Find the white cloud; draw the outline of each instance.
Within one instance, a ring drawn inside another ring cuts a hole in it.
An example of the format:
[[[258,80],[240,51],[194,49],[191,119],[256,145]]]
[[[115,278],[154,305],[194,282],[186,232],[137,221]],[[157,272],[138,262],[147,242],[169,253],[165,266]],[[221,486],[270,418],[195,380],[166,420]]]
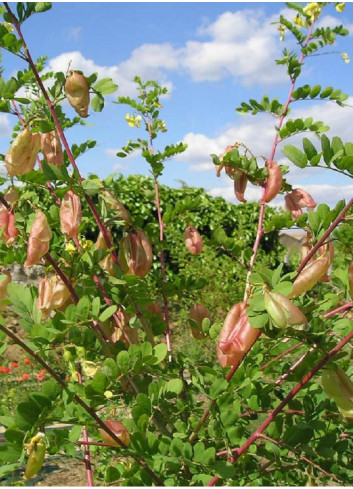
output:
[[[11,134],[11,127],[9,119],[7,115],[5,114],[0,114],[0,137],[9,137]]]

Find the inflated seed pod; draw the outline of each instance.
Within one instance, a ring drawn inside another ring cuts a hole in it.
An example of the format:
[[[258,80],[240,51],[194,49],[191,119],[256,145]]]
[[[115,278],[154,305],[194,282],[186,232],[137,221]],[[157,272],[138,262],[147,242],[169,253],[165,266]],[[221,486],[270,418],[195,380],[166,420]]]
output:
[[[51,239],[52,235],[47,219],[44,213],[38,210],[35,217],[29,236],[27,250],[27,258],[24,264],[25,267],[28,267],[37,264],[42,257],[44,255],[48,252],[49,248],[49,243]]]
[[[68,238],[74,238],[77,236],[82,217],[81,203],[78,195],[69,190],[64,196],[61,202],[60,210],[60,214],[61,232]]]
[[[90,99],[89,86],[85,77],[81,74],[76,71],[72,71],[67,78],[65,84],[65,93],[68,100],[70,104],[80,116],[80,117],[84,118],[88,117],[88,111]]]
[[[69,290],[61,278],[55,275],[49,279],[45,277],[39,282],[38,289],[37,307],[42,313],[43,317],[45,317],[52,311],[60,311],[64,309],[68,303],[71,295]]]
[[[303,330],[307,329],[307,319],[300,309],[281,293],[264,291],[264,298],[265,308],[268,313],[277,327],[282,328],[291,327],[298,330]]]
[[[353,383],[351,380],[342,369],[329,368],[325,370],[322,375],[322,383],[324,390],[328,397],[333,398],[342,414],[347,418],[353,418]]]
[[[194,255],[200,254],[202,252],[203,246],[203,242],[200,234],[197,229],[193,226],[189,226],[185,229],[184,234],[184,239],[185,245],[189,252],[193,254]]]
[[[102,269],[103,270],[109,274],[114,276],[115,274],[114,266],[114,262],[112,257],[110,253],[105,257],[99,261],[99,265]],[[96,250],[100,248],[104,250],[108,250],[109,249],[105,239],[102,232],[100,232],[98,236],[97,241],[95,245]],[[113,238],[110,230],[108,228],[107,233],[109,238],[111,242],[113,242]]]
[[[211,317],[206,307],[201,304],[197,303],[195,303],[192,307],[189,314],[191,320],[192,319],[197,325],[197,327],[193,326],[191,326],[191,332],[194,338],[197,339],[203,339],[206,337],[202,330],[202,325],[203,319]]]
[[[121,422],[114,420],[110,419],[105,422],[105,424],[117,437],[127,448],[130,442],[130,437],[126,427]],[[101,428],[99,428],[100,435],[104,441],[113,447],[123,447],[119,443],[112,438],[108,433]]]
[[[43,464],[45,456],[46,451],[46,447],[44,442],[41,438],[39,441],[34,444],[31,450],[26,464],[25,473],[25,479],[29,479],[36,475],[40,470]]]
[[[0,238],[8,247],[12,245],[16,239],[19,233],[15,225],[15,218],[14,214],[12,210],[8,210],[5,206],[0,206],[0,234],[1,234]]]
[[[242,173],[241,177],[239,179],[235,179],[234,182],[234,190],[236,198],[241,202],[245,203],[248,201],[244,198],[244,194],[247,186],[248,179],[246,173]]]
[[[40,147],[40,135],[37,133],[33,135],[28,128],[24,128],[17,136],[12,143],[10,148],[6,154],[5,159],[5,165],[11,177],[17,176],[21,176],[33,170]]]
[[[143,231],[136,229],[128,234],[128,235],[122,238],[119,244],[119,261],[124,274],[130,274],[138,276],[142,278],[145,277],[152,267],[153,254],[151,245]]]
[[[303,293],[311,289],[318,282],[320,278],[326,274],[330,266],[330,259],[326,256],[322,256],[310,263],[302,270],[297,278],[293,284],[293,288],[292,292],[288,296],[289,299],[297,297]]]
[[[352,261],[349,265],[348,270],[348,276],[349,290],[351,298],[353,299],[353,263]]]
[[[281,170],[278,164],[271,160],[267,160],[267,167],[268,177],[266,182],[266,186],[265,193],[262,199],[262,203],[268,203],[274,199],[280,191],[282,184],[283,179]]]
[[[64,162],[64,157],[61,143],[60,138],[57,131],[52,131],[47,133],[43,133],[41,137],[41,151],[47,163],[51,164],[55,166],[60,167]]]
[[[217,342],[217,353],[218,359],[222,367],[232,366],[241,360],[248,351],[259,336],[259,331],[250,325],[246,311],[246,302],[241,302],[236,304],[231,308],[226,317]]]
[[[131,219],[129,213],[123,204],[107,189],[103,188],[104,189],[100,189],[99,193],[102,197],[105,202],[108,209],[117,211],[116,215],[116,219],[122,220],[126,222],[124,223],[129,223]]]

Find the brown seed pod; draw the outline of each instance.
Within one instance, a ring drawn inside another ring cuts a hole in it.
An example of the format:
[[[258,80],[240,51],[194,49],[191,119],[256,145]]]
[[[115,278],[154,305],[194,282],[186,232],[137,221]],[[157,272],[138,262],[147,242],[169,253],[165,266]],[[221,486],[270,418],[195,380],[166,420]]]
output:
[[[142,278],[145,277],[152,267],[153,254],[151,245],[143,231],[136,229],[128,234],[128,235],[122,238],[119,244],[119,261],[124,274],[130,274],[138,276]]]
[[[236,304],[231,308],[226,317],[217,343],[217,353],[218,359],[222,367],[232,366],[242,359],[249,350],[259,335],[259,331],[251,326],[246,311],[246,302],[241,302]]]
[[[56,131],[52,131],[47,133],[43,133],[41,137],[41,150],[43,155],[46,162],[55,166],[60,167],[64,162],[64,157],[60,139],[59,135]]]
[[[76,71],[72,71],[67,78],[65,84],[65,90],[66,96],[70,104],[80,116],[80,117],[84,118],[88,117],[88,111],[90,99],[89,86],[85,77],[81,74]]]
[[[191,320],[192,319],[197,325],[197,327],[191,326],[191,332],[194,338],[197,339],[203,339],[206,337],[202,330],[202,325],[203,319],[211,317],[206,307],[201,304],[197,303],[195,303],[192,307],[189,314]]]
[[[17,135],[12,144],[5,157],[5,165],[11,177],[17,176],[21,176],[33,170],[40,147],[40,135],[37,133],[33,135],[27,127]]]
[[[328,257],[324,256],[318,258],[305,267],[294,282],[292,291],[288,297],[289,299],[297,297],[303,293],[309,290],[318,282],[320,278],[326,274],[328,270],[330,265],[330,261]]]
[[[266,182],[266,186],[265,193],[262,199],[262,203],[268,203],[274,199],[280,191],[282,184],[283,179],[281,170],[278,164],[271,160],[267,160],[267,165],[268,177]]]
[[[115,275],[114,264],[113,259],[110,253],[106,256],[106,257],[99,261],[99,265],[104,271],[113,276]],[[102,233],[103,232],[100,232],[97,239],[95,246],[96,250],[100,248],[104,250],[108,250],[109,249],[107,245],[106,241]],[[113,241],[113,238],[110,230],[108,228],[107,233],[111,242]]]
[[[234,182],[234,190],[236,198],[241,202],[245,203],[248,201],[244,198],[244,194],[247,186],[248,179],[246,173],[242,173],[241,177],[239,179],[235,179]]]
[[[185,245],[189,252],[193,254],[194,255],[200,254],[201,253],[203,248],[203,244],[201,236],[197,229],[193,226],[188,226],[185,230],[184,235],[184,239]]]
[[[62,279],[55,275],[50,278],[45,277],[39,282],[38,289],[37,307],[42,313],[43,318],[47,317],[51,311],[60,311],[65,309],[69,302],[71,295],[69,290],[66,286]]]
[[[312,210],[316,207],[316,202],[312,198],[305,190],[298,188],[289,193],[285,197],[285,204],[286,210],[290,211],[293,219],[297,219],[302,213],[302,208],[306,207],[308,210]]]
[[[110,419],[105,422],[105,424],[118,438],[127,448],[130,442],[130,437],[128,432],[125,426],[121,422]],[[98,429],[103,440],[111,446],[116,447],[123,447],[119,443],[112,438],[108,433],[101,428]]]

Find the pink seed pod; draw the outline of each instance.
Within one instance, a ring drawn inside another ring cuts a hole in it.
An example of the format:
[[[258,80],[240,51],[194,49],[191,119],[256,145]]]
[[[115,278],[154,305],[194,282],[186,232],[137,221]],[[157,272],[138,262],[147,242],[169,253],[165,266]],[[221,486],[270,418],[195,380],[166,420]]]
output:
[[[128,446],[130,442],[130,437],[128,432],[125,426],[121,422],[110,419],[105,422],[106,425],[117,437],[125,446]],[[116,441],[115,441],[107,432],[100,428],[99,429],[100,434],[103,440],[111,446],[116,447],[123,447]]]
[[[206,307],[198,303],[195,303],[191,309],[189,315],[191,320],[192,319],[197,325],[197,327],[191,326],[191,332],[194,338],[197,339],[203,339],[206,337],[203,332],[202,329],[202,325],[203,319],[211,317]]]
[[[80,117],[84,118],[88,117],[88,110],[90,99],[89,86],[85,77],[81,74],[76,71],[72,71],[67,78],[65,84],[65,90],[66,96],[70,104],[80,116]]]
[[[116,316],[118,319],[119,327],[114,320],[110,319],[100,324],[104,332],[111,342],[115,343],[120,340],[128,346],[131,344],[138,344],[139,340],[138,334],[138,330],[129,326],[129,317],[124,310],[120,308],[116,311]]]
[[[7,291],[8,285],[12,280],[10,272],[6,270],[1,270],[0,275],[5,275],[4,279],[0,281],[0,310],[4,310],[6,308],[6,304],[4,304],[4,302],[8,296]]]
[[[241,302],[236,304],[231,308],[226,317],[217,343],[217,353],[218,359],[222,367],[227,367],[232,366],[241,360],[244,356],[251,348],[253,344],[259,336],[259,331],[250,325],[246,311],[246,302]]]
[[[298,188],[289,193],[285,197],[285,203],[286,209],[290,211],[293,219],[297,219],[302,213],[302,208],[306,207],[309,211],[314,209],[316,206],[316,202],[312,198],[305,190]]]
[[[244,198],[244,194],[247,186],[248,179],[246,173],[242,173],[241,177],[239,179],[235,179],[234,182],[234,190],[236,198],[241,202],[245,203],[248,201]]]
[[[49,248],[49,243],[51,239],[52,234],[45,215],[43,212],[38,210],[31,229],[29,236],[27,250],[27,258],[24,264],[25,267],[29,267],[38,263],[42,257],[44,255],[48,252]]]
[[[40,147],[40,134],[32,134],[28,128],[24,128],[17,136],[12,143],[5,157],[5,165],[11,177],[20,176],[28,173],[33,170]]]
[[[79,196],[74,193],[70,190],[65,195],[61,203],[60,212],[61,232],[68,238],[74,238],[77,236],[80,224],[82,219],[82,215],[81,204]]]
[[[262,199],[262,203],[268,203],[274,199],[280,191],[282,184],[283,179],[281,170],[278,164],[271,160],[267,160],[267,165],[268,177],[266,183],[265,193]]]
[[[70,291],[66,286],[62,279],[55,275],[49,279],[45,277],[39,282],[38,289],[37,308],[42,312],[42,316],[45,317],[52,311],[60,311],[64,309],[68,302],[70,298]]]
[[[55,166],[60,167],[64,162],[64,157],[60,139],[59,135],[56,131],[52,131],[47,133],[42,134],[41,139],[41,150],[43,155],[46,162]]]
[[[293,289],[288,297],[289,299],[297,297],[303,293],[313,288],[320,278],[326,274],[330,266],[330,260],[327,256],[323,256],[316,259],[305,267],[301,272],[293,284]]]
[[[12,211],[4,207],[6,206],[0,206],[0,227],[1,239],[8,247],[11,246],[16,239],[19,233],[17,228],[15,226],[15,217]]]
[[[145,277],[152,267],[153,254],[151,245],[143,231],[136,229],[123,238],[121,240],[119,244],[119,261],[124,274],[130,274],[138,276],[142,278]]]
[[[202,239],[200,234],[194,226],[188,226],[185,230],[184,235],[184,239],[185,245],[189,252],[195,255],[202,253],[203,245]]]
[[[99,265],[102,269],[104,271],[109,274],[113,276],[115,276],[114,264],[113,259],[110,253],[109,254],[99,261]],[[95,246],[96,251],[99,247],[100,249],[107,250],[109,249],[107,245],[106,241],[102,233],[103,232],[100,232],[97,239]],[[107,233],[109,238],[111,242],[113,242],[113,238],[110,230],[108,228]]]
[[[19,194],[17,189],[15,186],[11,186],[4,196],[5,199],[11,207],[13,209],[17,205],[19,198]]]

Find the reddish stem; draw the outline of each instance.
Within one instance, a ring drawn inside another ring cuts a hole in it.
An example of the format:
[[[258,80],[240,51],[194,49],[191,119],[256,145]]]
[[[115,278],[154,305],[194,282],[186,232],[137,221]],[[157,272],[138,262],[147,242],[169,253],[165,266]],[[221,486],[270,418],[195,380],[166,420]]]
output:
[[[275,386],[279,386],[298,366],[304,361],[307,355],[313,351],[314,351],[315,347],[312,347],[300,357],[288,370],[288,371],[283,374],[275,383]]]
[[[85,442],[86,442],[84,446],[84,458],[86,470],[87,482],[89,487],[92,487],[94,485],[93,482],[92,466],[91,462],[90,449],[88,445],[87,446],[88,440],[88,434],[87,430],[85,426],[83,426],[83,437]],[[77,366],[78,382],[82,385],[83,383],[80,365],[79,364]]]
[[[238,450],[236,454],[233,458],[233,463],[256,441],[269,425],[283,409],[296,395],[314,376],[317,372],[331,360],[353,337],[353,331],[345,337],[320,360],[286,396],[277,407],[271,413],[266,419],[255,431],[248,439]],[[212,486],[219,480],[219,476],[214,476],[208,484],[208,486]]]
[[[262,371],[266,369],[270,364],[282,358],[301,346],[305,345],[303,344],[305,343],[301,342],[294,345],[287,350],[283,352],[265,364],[260,367],[261,372]]]
[[[0,330],[4,332],[9,337],[21,348],[31,356],[41,365],[42,365],[63,389],[67,389],[68,385],[52,367],[48,364],[13,332],[4,325],[0,323]],[[77,394],[73,394],[73,397],[78,404],[97,422],[97,424],[123,448],[128,448],[105,423],[96,413],[94,409],[87,404]],[[147,471],[159,486],[164,486],[162,481],[148,466],[145,460],[141,457],[136,456],[134,453],[129,454],[143,469]]]
[[[353,301],[351,301],[329,312],[324,315],[324,318],[329,318],[338,313],[344,311],[353,307]]]
[[[111,445],[107,443],[103,442],[95,442],[83,440],[79,440],[79,441],[75,442],[80,445],[95,446],[106,446],[111,447]]]

